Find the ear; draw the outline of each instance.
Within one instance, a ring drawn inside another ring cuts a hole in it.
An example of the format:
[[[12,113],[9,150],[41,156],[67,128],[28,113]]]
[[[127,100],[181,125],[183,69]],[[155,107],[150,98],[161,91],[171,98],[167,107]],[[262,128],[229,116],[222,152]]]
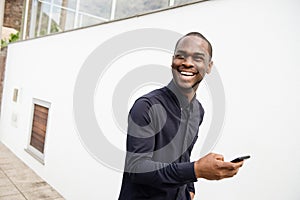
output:
[[[208,65],[208,67],[206,73],[209,74],[210,73],[213,66],[213,61],[211,60]]]

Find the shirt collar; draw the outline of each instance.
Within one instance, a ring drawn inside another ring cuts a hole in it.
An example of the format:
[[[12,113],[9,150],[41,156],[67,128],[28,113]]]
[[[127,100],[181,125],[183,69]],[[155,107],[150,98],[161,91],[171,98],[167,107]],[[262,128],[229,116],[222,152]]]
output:
[[[174,82],[173,78],[170,83],[167,86],[167,88],[171,90],[175,95],[180,105],[181,106],[179,107],[184,109],[189,107],[187,106],[192,106],[190,107],[192,110],[193,106],[193,102],[194,104],[196,97],[196,93],[194,96],[191,101],[191,103],[189,102],[187,97],[182,94]]]

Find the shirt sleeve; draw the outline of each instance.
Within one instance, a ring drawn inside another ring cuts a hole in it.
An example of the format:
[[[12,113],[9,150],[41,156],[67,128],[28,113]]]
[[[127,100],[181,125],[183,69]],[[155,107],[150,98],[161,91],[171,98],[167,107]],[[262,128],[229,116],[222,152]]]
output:
[[[127,142],[127,152],[125,166],[125,170],[129,175],[131,182],[136,183],[150,185],[153,187],[176,187],[193,182],[197,181],[194,171],[194,162],[172,163],[168,163],[158,162],[153,160],[153,153],[155,149],[155,125],[151,124],[150,108],[151,104],[147,98],[141,98],[135,102],[130,112],[128,121]]]
[[[195,183],[191,182],[187,184],[187,188],[189,192],[193,192],[195,195],[195,191],[194,184]]]

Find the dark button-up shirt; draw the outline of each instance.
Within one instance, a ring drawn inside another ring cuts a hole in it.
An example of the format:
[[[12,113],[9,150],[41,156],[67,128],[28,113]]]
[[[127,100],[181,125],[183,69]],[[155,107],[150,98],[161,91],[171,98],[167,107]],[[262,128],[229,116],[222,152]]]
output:
[[[190,161],[190,156],[193,146],[197,139],[199,127],[203,119],[204,111],[200,103],[195,97],[189,102],[187,98],[181,94],[175,84],[171,81],[168,86],[153,91],[137,99],[130,111],[128,119],[127,144],[127,152],[122,184],[119,200],[143,200],[147,199],[152,200],[189,200],[190,196],[189,192],[195,192],[193,182],[197,181],[194,171],[194,163]]]

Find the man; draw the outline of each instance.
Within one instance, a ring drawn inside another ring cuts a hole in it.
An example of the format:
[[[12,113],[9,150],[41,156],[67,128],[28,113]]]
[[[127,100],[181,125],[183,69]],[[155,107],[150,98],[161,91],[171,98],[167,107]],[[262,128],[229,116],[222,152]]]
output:
[[[196,91],[205,74],[209,74],[213,65],[212,56],[212,48],[210,42],[201,34],[197,32],[191,32],[179,39],[176,45],[172,61],[172,71],[173,79],[167,86],[149,93],[139,98],[134,104],[130,111],[128,120],[127,151],[123,180],[119,200],[189,200],[194,198],[195,191],[193,182],[196,182],[198,178],[204,178],[210,180],[217,180],[234,176],[242,165],[243,162],[236,163],[224,162],[222,155],[215,154],[211,153],[200,159],[194,162],[190,162],[190,156],[193,146],[197,139],[198,131],[203,119],[204,111],[200,103],[196,98]]]

